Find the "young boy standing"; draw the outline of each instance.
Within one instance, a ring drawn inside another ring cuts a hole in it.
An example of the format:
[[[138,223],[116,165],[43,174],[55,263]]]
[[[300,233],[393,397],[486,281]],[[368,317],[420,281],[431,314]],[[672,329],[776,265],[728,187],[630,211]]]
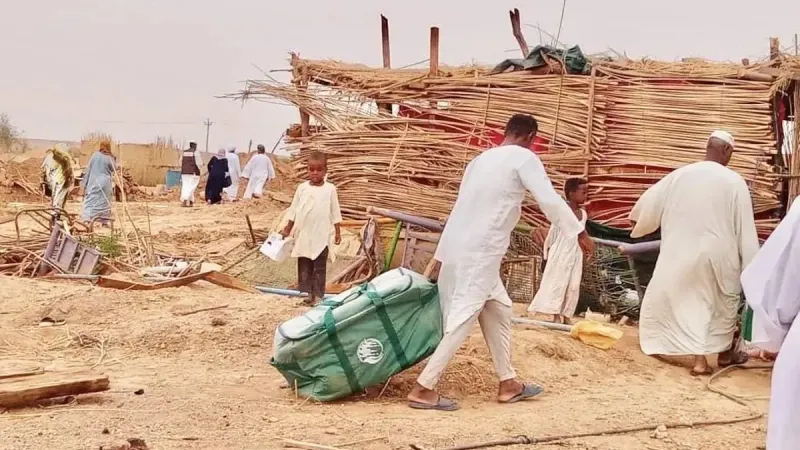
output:
[[[341,243],[340,224],[342,220],[336,187],[325,180],[327,169],[326,155],[315,151],[308,158],[308,176],[309,180],[299,185],[287,214],[289,221],[280,234],[285,238],[292,235],[296,241],[291,255],[297,258],[298,286],[299,290],[308,293],[307,303],[313,305],[325,295],[327,262],[332,231],[334,234],[333,243],[337,245]]]
[[[568,324],[575,311],[579,298],[583,266],[583,254],[578,243],[577,237],[567,237],[563,235],[558,227],[551,226],[548,233],[543,246],[543,258],[547,261],[539,288],[528,310],[529,313],[551,315],[553,322]],[[585,228],[587,213],[582,207],[586,200],[587,192],[587,181],[580,178],[571,178],[566,181],[564,191],[568,204]]]

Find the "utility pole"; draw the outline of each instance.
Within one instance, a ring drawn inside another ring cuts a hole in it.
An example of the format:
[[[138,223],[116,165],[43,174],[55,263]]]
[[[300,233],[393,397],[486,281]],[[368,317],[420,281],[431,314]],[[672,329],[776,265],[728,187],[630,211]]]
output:
[[[213,124],[213,122],[209,119],[211,118],[207,118],[205,122],[203,123],[206,127],[206,135],[205,148],[205,152],[208,153],[209,151],[209,140],[210,128]]]
[[[794,39],[795,54],[796,56],[800,55],[800,46],[798,42],[798,34],[796,33],[795,32]]]

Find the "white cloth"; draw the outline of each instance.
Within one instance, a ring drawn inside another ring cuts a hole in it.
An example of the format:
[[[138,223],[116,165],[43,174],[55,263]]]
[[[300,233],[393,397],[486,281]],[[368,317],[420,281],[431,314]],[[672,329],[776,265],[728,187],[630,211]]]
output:
[[[733,136],[729,132],[722,130],[715,130],[710,136],[709,140],[713,138],[719,139],[728,144],[732,147],[735,147],[735,142]]]
[[[181,174],[181,192],[180,201],[183,202],[187,201],[191,202],[195,202],[195,191],[199,184],[200,180],[200,176],[196,175]]]
[[[307,182],[303,182],[297,189],[289,209],[286,214],[286,219],[293,222],[292,235],[294,239],[294,247],[292,251],[292,256],[316,259],[325,248],[331,246],[336,224],[340,223],[342,220],[336,187],[332,183],[325,182],[320,186],[314,186]],[[334,251],[329,251],[329,257],[334,258]]]
[[[275,171],[271,159],[265,154],[257,153],[251,157],[244,169],[241,176],[249,180],[244,196],[245,199],[250,199],[254,197],[259,197],[263,195],[263,188],[265,183],[275,178]]]
[[[739,276],[759,249],[751,198],[745,181],[735,172],[715,162],[703,161],[677,169],[649,188],[640,198],[631,212],[630,219],[636,223],[630,236],[639,237],[661,229],[660,252],[654,272],[643,299],[640,315],[640,344],[644,353],[650,355],[707,355],[724,351],[730,348],[737,323],[741,289]]]
[[[565,236],[576,236],[584,229],[567,204],[554,189],[538,156],[530,150],[516,145],[506,145],[487,150],[472,160],[466,168],[456,201],[442,234],[434,257],[444,265],[456,264],[457,268],[456,285],[444,332],[451,332],[483,308],[487,300],[494,299],[511,307],[511,301],[500,280],[500,265],[509,245],[511,233],[519,220],[526,190],[531,193],[542,211],[554,226],[561,228]]]
[[[800,442],[800,410],[796,409],[800,402],[800,325],[797,318],[800,308],[800,202],[796,198],[786,216],[773,232],[762,248],[742,274],[741,281],[748,303],[753,310],[753,343],[764,350],[779,353],[773,369],[770,404],[768,417],[767,450],[795,450]]]
[[[239,157],[236,153],[234,148],[234,151],[230,151],[225,155],[228,162],[228,167],[231,184],[229,187],[223,189],[223,191],[227,196],[229,200],[234,200],[238,197],[239,179],[242,172]]]
[[[511,363],[511,319],[513,314],[511,306],[500,302],[492,300],[487,302],[481,310],[475,313],[452,331],[445,334],[417,380],[419,384],[428,389],[433,390],[447,366],[470,333],[476,321],[480,323],[481,329],[490,351],[499,380],[503,381],[516,378],[516,374]],[[458,286],[458,265],[442,265],[438,280],[438,286],[444,313]],[[501,290],[503,285],[496,285]]]
[[[579,299],[580,289],[583,267],[583,253],[580,247],[576,236],[568,237],[564,236],[559,228],[551,226],[544,243],[543,256],[547,261],[539,288],[527,311],[546,314],[561,315],[569,318],[573,316]],[[586,210],[581,209],[581,225],[585,227],[587,216]]]

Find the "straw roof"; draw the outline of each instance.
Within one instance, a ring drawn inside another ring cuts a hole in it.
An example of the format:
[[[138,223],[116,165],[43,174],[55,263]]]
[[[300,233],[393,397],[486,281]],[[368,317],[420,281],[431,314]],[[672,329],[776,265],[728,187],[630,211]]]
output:
[[[512,113],[525,112],[536,116],[547,151],[541,155],[557,188],[571,175],[590,178],[590,209],[595,219],[616,226],[628,226],[627,214],[642,192],[669,171],[702,158],[708,136],[714,129],[727,129],[737,138],[737,149],[730,167],[740,173],[751,187],[759,230],[764,235],[774,228],[780,205],[782,169],[773,164],[777,143],[772,124],[772,102],[776,77],[792,72],[762,64],[752,66],[691,60],[675,63],[651,61],[596,61],[592,75],[532,75],[524,71],[491,75],[489,67],[441,67],[435,77],[421,69],[378,69],[332,61],[292,59],[295,85],[278,83],[274,80],[253,80],[234,97],[284,101],[312,115],[318,127],[310,136],[290,138],[287,149],[296,153],[296,165],[302,176],[305,155],[313,149],[329,153],[329,176],[338,186],[345,215],[363,217],[366,205],[374,204],[440,219],[447,216],[454,200],[465,165],[488,145]],[[524,209],[524,218],[535,224],[546,223],[531,201]],[[403,107],[403,114],[390,114],[374,106],[376,102]]]

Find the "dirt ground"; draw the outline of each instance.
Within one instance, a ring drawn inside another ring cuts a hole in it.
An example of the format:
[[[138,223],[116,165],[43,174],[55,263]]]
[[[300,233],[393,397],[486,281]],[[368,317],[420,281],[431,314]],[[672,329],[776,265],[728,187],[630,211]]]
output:
[[[545,395],[533,401],[507,406],[494,402],[496,384],[490,356],[477,328],[443,378],[441,392],[459,400],[464,408],[454,413],[412,411],[403,400],[420,368],[414,368],[361,396],[325,405],[296,398],[292,390],[280,388],[282,377],[268,364],[276,325],[305,311],[299,300],[280,296],[243,294],[201,282],[185,287],[144,293],[107,290],[78,282],[60,282],[4,277],[0,281],[0,360],[38,361],[49,370],[86,368],[107,374],[111,380],[110,392],[76,397],[73,403],[0,411],[0,449],[94,449],[131,438],[143,439],[151,449],[281,449],[283,438],[354,449],[403,449],[414,443],[428,449],[525,435],[537,437],[642,425],[734,418],[747,415],[749,410],[706,389],[706,379],[689,377],[688,368],[669,365],[640,354],[635,327],[623,327],[625,337],[610,351],[595,350],[562,333],[540,329],[514,328],[514,362],[520,377],[545,385]],[[256,228],[267,228],[277,217],[281,206],[268,201],[186,209],[156,200],[148,204],[130,204],[130,215],[142,229],[150,228],[158,244],[189,253],[221,253],[221,248],[233,247],[248,235],[243,215],[250,214]],[[603,450],[756,449],[765,445],[764,419],[737,425],[669,430],[658,438],[650,431],[621,436],[590,437],[571,440],[551,447]],[[759,410],[765,411],[769,392],[769,371],[736,371],[716,383],[734,394],[749,397]],[[66,321],[61,326],[39,327],[43,317]],[[225,309],[182,315],[186,311],[227,304]],[[0,234],[13,234],[13,224],[0,225]],[[10,217],[15,206],[5,205],[0,214]],[[525,305],[516,305],[521,316]]]

